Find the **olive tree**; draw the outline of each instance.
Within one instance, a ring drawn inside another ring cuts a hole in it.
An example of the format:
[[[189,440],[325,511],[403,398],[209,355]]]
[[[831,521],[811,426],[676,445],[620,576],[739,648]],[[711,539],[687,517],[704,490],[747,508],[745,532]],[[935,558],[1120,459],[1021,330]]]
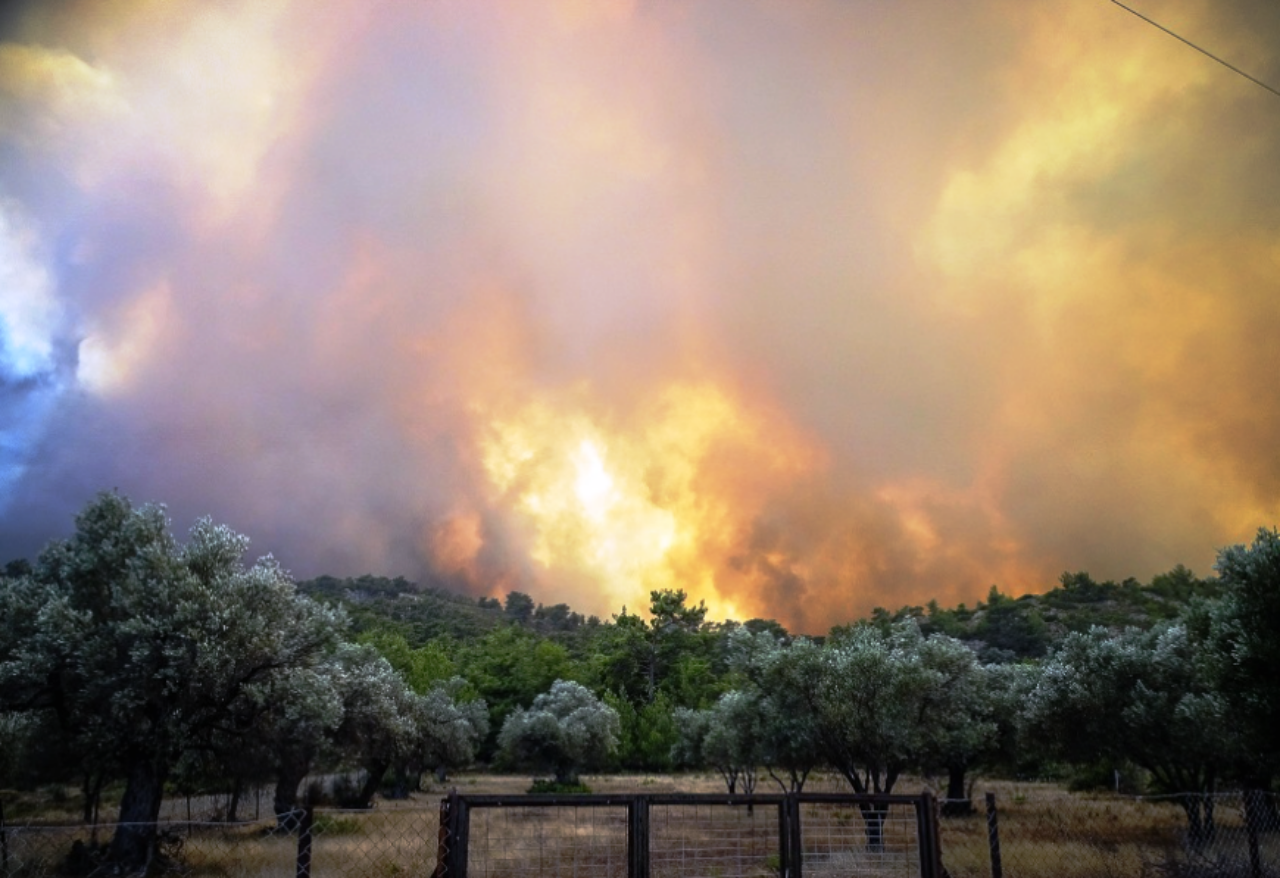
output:
[[[292,697],[278,699],[265,692],[263,709],[257,724],[258,735],[253,750],[242,750],[229,754],[228,768],[234,771],[241,763],[255,766],[266,763],[274,774],[275,786],[272,808],[283,824],[298,807],[297,795],[299,786],[318,761],[326,757],[332,749],[334,736],[344,714],[344,703],[332,656],[314,666],[291,669],[279,677],[278,684],[287,687]]]
[[[787,684],[788,665],[782,653],[787,644],[771,630],[752,631],[744,627],[730,633],[728,645],[730,667],[747,681],[747,691],[752,694],[751,702],[756,711],[754,722],[758,727],[758,759],[773,780],[786,792],[801,792],[808,775],[820,761],[817,720],[802,692]]]
[[[673,749],[673,761],[688,766],[710,766],[720,774],[730,795],[739,792],[749,795],[754,792],[758,778],[758,770],[765,760],[765,718],[756,693],[734,690],[722,695],[713,707],[703,710],[678,708],[676,712],[677,741]]]
[[[184,545],[171,536],[163,506],[134,507],[126,498],[114,493],[98,495],[78,516],[72,537],[50,544],[38,559],[30,577],[3,581],[0,601],[0,711],[48,715],[61,738],[117,769],[125,782],[119,821],[107,855],[118,869],[142,868],[150,855],[165,782],[183,753],[213,746],[216,737],[250,736],[268,699],[290,699],[289,672],[318,663],[336,642],[340,619],[336,612],[302,597],[283,568],[270,555],[246,565],[247,538],[207,519],[197,522]]]
[[[515,763],[554,771],[556,783],[568,785],[576,783],[580,767],[602,762],[617,748],[620,725],[618,713],[580,684],[572,681],[557,680],[548,692],[538,695],[529,709],[516,708],[504,723],[497,739],[503,755]]]
[[[1129,761],[1147,770],[1164,792],[1189,794],[1179,798],[1187,816],[1190,842],[1198,845],[1213,839],[1213,791],[1239,744],[1224,695],[1216,689],[1209,653],[1189,635],[1186,626],[1175,624],[1147,631],[1128,629],[1117,635],[1101,627],[1068,635],[1046,662],[1028,699],[1026,718],[1030,733],[1045,742],[1057,756],[1073,762],[1088,762],[1103,758]]]
[[[788,714],[806,713],[813,725],[800,731],[812,735],[816,753],[843,776],[857,794],[889,794],[904,771],[938,760],[989,734],[976,710],[979,703],[959,681],[971,670],[973,659],[962,654],[963,647],[946,638],[931,642],[923,637],[913,621],[905,620],[885,630],[871,624],[836,630],[823,646],[802,638],[785,647],[773,649],[739,640],[750,656],[743,659],[766,694],[782,699]],[[882,847],[886,806],[870,803],[861,806],[868,844],[874,849]]]
[[[402,676],[370,645],[343,644],[333,659],[333,669],[342,701],[342,718],[335,735],[336,743],[347,760],[359,765],[365,771],[365,781],[352,799],[341,804],[368,809],[387,771],[406,748],[415,731],[413,713],[415,696]]]
[[[1275,682],[1280,653],[1276,631],[1280,629],[1280,532],[1265,528],[1258,531],[1251,546],[1233,545],[1220,550],[1215,567],[1225,592],[1219,602],[1197,606],[1189,615],[1189,628],[1211,650],[1217,687],[1226,699],[1241,742],[1232,774],[1249,792],[1245,799],[1247,821],[1256,829],[1277,823],[1277,810],[1273,798],[1257,794],[1257,790],[1271,789],[1276,772],[1280,770],[1280,748],[1275,730],[1280,726],[1280,689]]]
[[[1225,592],[1219,604],[1208,608],[1209,624],[1208,639],[1216,656],[1215,669],[1220,687],[1243,731],[1244,761],[1237,772],[1245,783],[1265,788],[1280,765],[1280,747],[1275,730],[1280,727],[1280,689],[1275,682],[1280,663],[1280,588],[1280,534],[1275,529],[1259,529],[1251,546],[1235,545],[1220,550],[1215,566]]]
[[[424,769],[450,767],[469,764],[488,730],[488,710],[483,699],[460,704],[455,699],[465,684],[458,677],[438,684],[424,694],[415,693],[389,662],[370,647],[345,645],[341,651],[344,716],[336,734],[339,744],[366,772],[365,782],[352,805],[370,808],[374,794],[391,768],[396,776],[395,795],[407,795],[411,775],[415,788]]]
[[[922,638],[914,627],[905,635],[917,652],[924,667],[936,675],[922,701],[923,722],[927,723],[920,745],[919,766],[927,770],[940,769],[947,773],[948,781],[943,811],[951,815],[971,812],[972,807],[965,781],[969,770],[992,749],[997,740],[996,706],[994,689],[1003,679],[993,668],[979,663],[973,651],[956,639],[943,635]]]
[[[277,777],[274,808],[283,824],[298,809],[298,786],[317,765],[358,766],[366,773],[364,782],[343,805],[368,808],[390,768],[395,770],[397,795],[407,795],[411,776],[415,787],[425,767],[466,765],[473,759],[476,747],[487,731],[487,708],[482,700],[458,704],[454,698],[463,685],[459,678],[439,683],[423,696],[413,692],[401,674],[371,646],[343,643],[313,668],[294,670],[289,679],[295,698],[275,704],[260,723],[261,740],[271,749]]]
[[[413,731],[401,752],[396,766],[398,789],[407,791],[406,779],[412,778],[411,786],[417,788],[424,770],[435,770],[441,777],[446,768],[462,767],[472,763],[489,730],[489,717],[487,705],[483,699],[467,700],[462,696],[467,684],[460,676],[436,683],[427,693],[414,697],[411,718]]]

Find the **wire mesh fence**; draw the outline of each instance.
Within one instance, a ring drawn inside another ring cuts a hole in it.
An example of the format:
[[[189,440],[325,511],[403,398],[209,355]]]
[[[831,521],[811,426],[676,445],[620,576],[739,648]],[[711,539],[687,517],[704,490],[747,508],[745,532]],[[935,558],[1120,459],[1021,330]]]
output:
[[[871,803],[843,795],[807,794],[797,797],[775,796],[742,797],[679,795],[568,797],[558,805],[527,796],[455,798],[469,801],[465,861],[447,859],[459,839],[443,837],[441,807],[387,803],[368,811],[315,809],[306,828],[301,811],[291,820],[163,820],[148,868],[152,874],[246,878],[307,875],[316,878],[392,878],[403,875],[477,878],[650,875],[654,878],[763,878],[767,876],[900,876],[929,874],[929,829],[922,834],[920,810],[907,798],[868,812]],[[1038,788],[999,792],[991,821],[980,800],[971,816],[942,817],[935,823],[942,863],[953,878],[1113,878],[1280,878],[1280,802],[1274,794],[1223,794],[1191,806],[1186,797],[1133,798],[1071,794]],[[105,875],[104,853],[118,825],[52,825],[12,822],[0,825],[0,878]],[[1200,814],[1199,831],[1187,815]]]
[[[936,842],[936,807],[931,794],[918,797],[817,794],[774,796],[664,795],[541,797],[450,796],[442,813],[442,853],[437,875],[452,878],[504,878],[508,876],[625,875],[634,878],[750,878],[757,876],[845,875],[856,876],[940,876]],[[537,827],[531,836],[520,830],[524,822]]]
[[[1280,875],[1280,821],[1277,817],[1277,796],[1267,793],[1189,794],[1159,797],[1084,796],[1060,791],[1038,789],[995,797],[993,812],[978,801],[974,814],[940,819],[940,841],[944,865],[953,878],[1117,878],[1124,875],[1145,878],[1273,878]]]
[[[750,878],[779,875],[782,864],[782,834],[786,831],[784,802],[777,798],[748,802],[728,797],[655,797],[649,804],[649,874],[655,878]]]
[[[629,810],[627,801],[594,801],[584,804],[555,805],[514,799],[468,808],[469,820],[465,828],[466,857],[456,861],[471,878],[516,878],[520,876],[548,876],[622,878],[628,874],[630,858],[628,843]]]
[[[879,800],[858,801],[825,797],[799,801],[801,835],[800,860],[805,875],[872,876],[887,878],[891,876],[917,876],[923,873],[921,844],[922,834],[918,810],[911,802]]]

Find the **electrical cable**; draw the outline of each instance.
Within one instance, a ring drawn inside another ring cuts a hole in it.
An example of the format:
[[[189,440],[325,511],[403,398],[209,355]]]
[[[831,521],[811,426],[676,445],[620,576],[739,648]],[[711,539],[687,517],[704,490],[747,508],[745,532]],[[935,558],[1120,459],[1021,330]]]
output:
[[[1275,95],[1280,98],[1280,91],[1265,82],[1254,77],[1176,33],[1118,0],[1111,0],[1111,2],[1180,41],[1199,52]]]

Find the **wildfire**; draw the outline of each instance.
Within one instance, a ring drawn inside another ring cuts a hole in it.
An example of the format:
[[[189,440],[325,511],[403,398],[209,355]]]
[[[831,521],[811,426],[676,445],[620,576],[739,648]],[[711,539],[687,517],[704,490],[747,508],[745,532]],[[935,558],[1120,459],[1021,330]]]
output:
[[[813,466],[814,455],[802,443],[713,384],[676,383],[657,393],[627,425],[591,412],[588,399],[531,401],[488,420],[481,447],[483,468],[501,506],[512,511],[527,535],[530,556],[549,582],[581,582],[609,607],[645,605],[649,589],[682,588],[695,600],[705,600],[714,618],[738,613],[723,581],[728,562],[766,496],[760,485]]]

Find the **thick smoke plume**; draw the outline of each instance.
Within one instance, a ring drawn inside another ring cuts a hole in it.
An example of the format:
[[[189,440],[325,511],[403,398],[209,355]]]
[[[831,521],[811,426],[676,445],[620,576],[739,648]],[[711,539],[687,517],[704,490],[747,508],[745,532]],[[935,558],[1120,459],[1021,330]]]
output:
[[[1110,4],[562,0],[544,3],[86,0],[11,5],[0,27],[0,560],[34,554],[99,489],[167,503],[179,528],[207,513],[246,532],[299,575],[387,573],[495,596],[515,589],[599,615],[644,606],[649,588],[682,587],[721,616],[766,616],[815,633],[877,605],[978,599],[992,583],[1011,593],[1048,588],[1064,569],[1146,578],[1182,562],[1205,574],[1215,549],[1274,523],[1280,510],[1280,345],[1280,100]],[[1176,1],[1152,11],[1166,24],[1268,82],[1280,82],[1280,12],[1273,3]]]

